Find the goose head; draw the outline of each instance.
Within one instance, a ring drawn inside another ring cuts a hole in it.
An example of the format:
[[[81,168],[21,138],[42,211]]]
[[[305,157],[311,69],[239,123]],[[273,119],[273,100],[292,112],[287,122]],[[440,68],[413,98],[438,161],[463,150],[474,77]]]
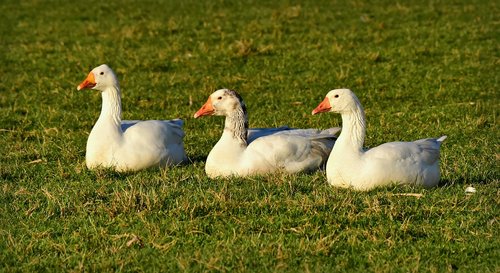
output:
[[[320,113],[329,112],[333,112],[342,114],[354,111],[360,107],[361,107],[359,100],[356,96],[351,90],[347,89],[336,89],[328,92],[325,98],[312,112],[313,115]]]
[[[91,71],[88,75],[84,81],[77,86],[77,90],[86,89],[93,89],[103,91],[112,86],[118,87],[118,81],[116,76],[111,68],[107,64],[102,64]]]
[[[235,91],[227,89],[220,89],[211,94],[205,104],[194,114],[194,118],[211,115],[222,116],[231,116],[235,112],[239,110],[246,114],[246,107],[240,95]]]

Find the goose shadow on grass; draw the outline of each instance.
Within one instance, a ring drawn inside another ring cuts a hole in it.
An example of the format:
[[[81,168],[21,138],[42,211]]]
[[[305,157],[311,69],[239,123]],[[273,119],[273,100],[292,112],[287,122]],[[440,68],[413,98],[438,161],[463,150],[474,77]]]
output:
[[[207,158],[207,156],[189,156],[187,161],[180,165],[183,166],[195,164],[202,163],[204,164],[206,162]]]
[[[136,171],[125,171],[121,172],[117,171],[113,168],[99,168],[90,170],[86,167],[87,174],[91,176],[95,179],[96,178],[118,180],[122,180],[127,178],[142,171],[151,171],[158,170],[158,168],[163,169],[162,167],[152,167]],[[182,168],[201,163],[205,164],[207,156],[189,156],[186,161],[177,165],[164,167],[167,168]],[[5,176],[5,174],[0,173],[1,175],[0,177]]]
[[[483,185],[498,183],[499,183],[499,180],[491,177],[483,177],[477,176],[471,177],[461,176],[458,178],[453,179],[445,178],[440,180],[438,185],[436,186],[440,188],[453,186],[457,185],[461,185],[465,188],[466,186]]]

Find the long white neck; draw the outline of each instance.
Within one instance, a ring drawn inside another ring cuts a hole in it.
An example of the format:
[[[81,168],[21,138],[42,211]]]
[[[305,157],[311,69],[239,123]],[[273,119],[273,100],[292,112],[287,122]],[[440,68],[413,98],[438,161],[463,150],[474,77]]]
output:
[[[120,90],[119,86],[110,86],[105,90],[101,92],[102,96],[102,107],[100,115],[97,123],[102,123],[108,125],[106,126],[111,126],[117,129],[121,132],[121,103]]]
[[[118,86],[112,86],[103,91],[102,92],[102,107],[100,115],[91,132],[87,141],[86,158],[87,166],[99,166],[97,165],[110,166],[113,164],[113,152],[122,144],[123,136],[123,132],[121,128],[121,108],[120,91]]]
[[[345,112],[341,114],[342,118],[342,131],[339,137],[336,142],[334,149],[337,145],[345,148],[349,148],[357,152],[362,153],[363,149],[363,145],[365,137],[366,131],[366,124],[365,117],[363,109],[360,104],[357,104],[355,109]]]

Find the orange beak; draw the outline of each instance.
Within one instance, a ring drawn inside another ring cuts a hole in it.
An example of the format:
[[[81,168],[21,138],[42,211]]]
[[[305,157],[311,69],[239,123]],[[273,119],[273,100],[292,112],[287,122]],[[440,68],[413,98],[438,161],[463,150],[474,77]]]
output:
[[[95,76],[94,76],[93,72],[90,72],[85,80],[77,86],[77,90],[85,89],[89,89],[94,87],[96,84],[95,80]]]
[[[212,115],[215,111],[212,104],[211,98],[209,97],[206,103],[194,114],[194,118],[197,118],[203,116]]]
[[[325,97],[325,99],[312,111],[312,115],[314,115],[320,113],[327,112],[331,110],[331,107],[329,99]]]

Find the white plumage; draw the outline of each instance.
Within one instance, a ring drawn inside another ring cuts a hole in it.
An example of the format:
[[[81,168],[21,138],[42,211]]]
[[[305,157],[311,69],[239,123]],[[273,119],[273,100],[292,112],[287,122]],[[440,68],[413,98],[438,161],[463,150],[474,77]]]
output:
[[[86,150],[86,164],[89,169],[100,167],[113,168],[118,171],[135,171],[156,166],[163,167],[178,164],[186,160],[183,144],[184,133],[182,129],[183,121],[178,119],[174,120],[121,121],[121,107],[120,88],[115,73],[105,64],[104,64],[93,69],[82,83],[76,89],[93,89],[101,91],[102,99],[102,106],[101,113],[88,138]]]
[[[324,100],[313,110],[313,114],[324,112],[333,112],[340,113],[342,117],[342,131],[329,157],[326,168],[328,182],[332,185],[342,187],[351,187],[357,190],[368,190],[391,183],[410,184],[419,184],[429,187],[438,185],[440,177],[439,163],[440,147],[446,136],[436,139],[432,138],[418,140],[413,142],[392,142],[383,144],[366,151],[362,148],[365,136],[366,125],[364,111],[356,95],[350,89],[337,89],[329,92]]]
[[[287,127],[248,129],[246,107],[241,98],[234,90],[220,89],[210,95],[207,101],[195,114],[195,118],[207,115],[226,116],[224,131],[220,139],[210,152],[207,158],[205,169],[209,177],[245,176],[250,175],[271,173],[281,171],[289,173],[295,173],[305,171],[312,171],[318,169],[325,163],[334,143],[335,135],[341,128],[332,128],[324,131],[313,129],[291,129]]]

